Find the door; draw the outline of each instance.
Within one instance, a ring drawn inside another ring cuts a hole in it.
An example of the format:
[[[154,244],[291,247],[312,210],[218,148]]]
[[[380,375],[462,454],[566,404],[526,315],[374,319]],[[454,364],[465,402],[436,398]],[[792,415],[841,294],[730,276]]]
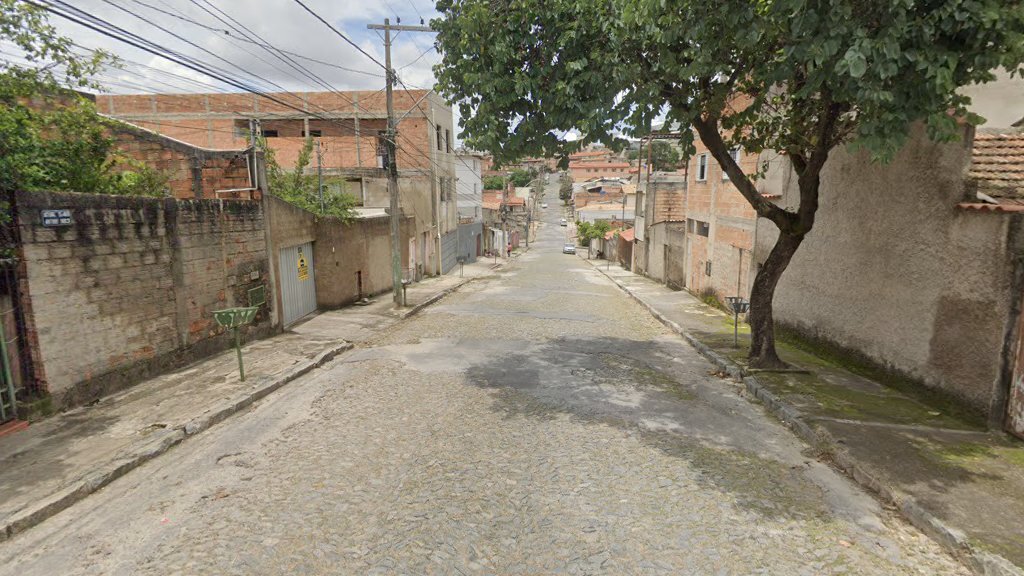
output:
[[[312,242],[281,249],[279,259],[283,325],[287,326],[317,310]]]

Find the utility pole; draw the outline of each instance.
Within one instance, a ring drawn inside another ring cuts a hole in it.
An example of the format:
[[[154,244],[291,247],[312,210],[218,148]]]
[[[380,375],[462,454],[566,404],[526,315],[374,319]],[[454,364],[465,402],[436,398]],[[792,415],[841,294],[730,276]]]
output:
[[[367,25],[368,29],[384,31],[387,126],[385,134],[385,149],[387,153],[384,166],[388,179],[392,261],[393,299],[397,306],[404,306],[405,302],[401,272],[400,217],[398,182],[397,153],[397,133],[393,102],[393,87],[395,75],[391,62],[391,31],[420,31],[429,32],[434,30],[427,26],[414,26],[390,25],[390,19],[385,18],[383,25],[373,24]]]
[[[323,191],[322,174],[322,151],[321,142],[318,138],[316,141],[317,153],[317,172],[318,194],[320,209],[320,214],[324,216],[325,210],[324,195]]]

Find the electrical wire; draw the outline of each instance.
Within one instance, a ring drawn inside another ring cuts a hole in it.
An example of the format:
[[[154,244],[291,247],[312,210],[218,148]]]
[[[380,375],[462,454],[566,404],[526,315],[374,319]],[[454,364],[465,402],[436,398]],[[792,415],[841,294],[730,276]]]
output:
[[[318,14],[311,9],[301,0],[293,0],[298,4],[307,12],[313,16],[346,42],[387,72],[387,67],[359,46]]]

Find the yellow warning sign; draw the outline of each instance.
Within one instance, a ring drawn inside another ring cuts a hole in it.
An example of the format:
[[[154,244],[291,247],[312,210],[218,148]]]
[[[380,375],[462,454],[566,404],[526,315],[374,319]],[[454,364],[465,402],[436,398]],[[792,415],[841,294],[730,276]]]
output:
[[[306,260],[303,255],[300,254],[298,260],[297,266],[298,278],[299,281],[304,281],[308,280],[309,276],[309,271],[308,266]]]

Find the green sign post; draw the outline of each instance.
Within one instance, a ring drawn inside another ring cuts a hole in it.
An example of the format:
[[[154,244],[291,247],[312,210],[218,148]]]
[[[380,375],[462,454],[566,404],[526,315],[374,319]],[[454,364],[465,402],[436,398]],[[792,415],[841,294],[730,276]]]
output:
[[[239,328],[244,325],[252,322],[260,306],[253,306],[249,307],[239,307],[220,310],[212,312],[217,324],[223,327],[232,329],[238,361],[241,382],[245,380],[244,369],[242,355],[239,332]]]

